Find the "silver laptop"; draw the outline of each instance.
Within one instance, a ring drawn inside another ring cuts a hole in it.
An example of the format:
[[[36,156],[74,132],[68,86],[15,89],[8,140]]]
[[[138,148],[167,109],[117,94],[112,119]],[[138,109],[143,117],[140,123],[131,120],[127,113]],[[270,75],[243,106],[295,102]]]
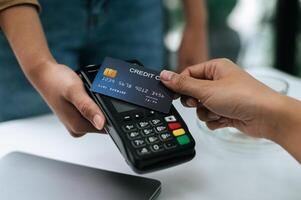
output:
[[[159,181],[151,179],[112,172],[93,168],[85,167],[35,156],[27,154],[15,152],[9,154],[0,160],[0,199],[7,200],[119,200],[123,199],[136,200],[152,200],[157,198],[160,193],[161,185]]]

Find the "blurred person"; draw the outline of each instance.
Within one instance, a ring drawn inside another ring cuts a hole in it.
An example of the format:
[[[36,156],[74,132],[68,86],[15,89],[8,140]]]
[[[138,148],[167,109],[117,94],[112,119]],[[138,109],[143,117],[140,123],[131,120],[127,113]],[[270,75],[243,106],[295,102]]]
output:
[[[85,91],[82,82],[72,69],[89,64],[98,63],[106,56],[116,57],[126,60],[136,58],[147,66],[156,69],[161,69],[163,58],[163,24],[161,4],[160,0],[145,1],[127,0],[118,1],[102,0],[74,0],[70,1],[50,0],[0,0],[0,26],[5,35],[0,34],[0,104],[1,108],[0,115],[0,121],[32,116],[49,112],[48,108],[26,79],[27,78],[44,99],[52,110],[60,119],[73,136],[81,136],[88,132],[101,131],[105,123],[104,115]],[[186,25],[179,55],[181,70],[187,65],[203,61],[206,59],[205,35],[206,14],[203,0],[183,0],[186,19]],[[40,17],[46,34],[45,38],[38,12],[42,9]],[[24,73],[18,67],[18,62],[21,67]],[[14,53],[11,52],[10,45]],[[14,56],[18,59],[17,63]]]
[[[225,127],[233,127],[250,136],[269,139],[279,144],[301,163],[301,102],[292,98],[276,92],[254,78],[228,59],[217,59],[188,67],[180,74],[169,71],[161,71],[161,81],[170,89],[181,95],[181,100],[183,105],[189,107],[195,107],[199,119],[206,122],[209,129],[213,130]]]

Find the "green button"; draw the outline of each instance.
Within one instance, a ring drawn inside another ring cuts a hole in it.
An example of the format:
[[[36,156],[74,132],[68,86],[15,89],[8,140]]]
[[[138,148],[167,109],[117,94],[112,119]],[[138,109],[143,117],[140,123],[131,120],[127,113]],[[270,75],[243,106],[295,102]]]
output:
[[[177,139],[180,145],[184,145],[189,143],[190,141],[189,137],[186,135],[182,135],[184,136],[177,137]]]

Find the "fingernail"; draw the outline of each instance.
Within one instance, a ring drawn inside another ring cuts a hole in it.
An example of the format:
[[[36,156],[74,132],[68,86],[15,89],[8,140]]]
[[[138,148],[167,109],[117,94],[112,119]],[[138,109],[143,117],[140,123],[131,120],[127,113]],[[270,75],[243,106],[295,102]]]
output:
[[[213,120],[217,120],[221,118],[220,116],[213,113],[209,113],[208,116],[209,119]]]
[[[171,80],[175,73],[171,71],[165,70],[163,70],[160,74],[160,76],[161,80],[166,81],[170,81]]]
[[[197,106],[197,102],[195,100],[191,99],[187,99],[186,104],[190,107],[196,107]]]
[[[95,128],[99,129],[97,130],[102,130],[103,128],[103,121],[102,117],[98,114],[96,114],[93,119],[93,121]]]

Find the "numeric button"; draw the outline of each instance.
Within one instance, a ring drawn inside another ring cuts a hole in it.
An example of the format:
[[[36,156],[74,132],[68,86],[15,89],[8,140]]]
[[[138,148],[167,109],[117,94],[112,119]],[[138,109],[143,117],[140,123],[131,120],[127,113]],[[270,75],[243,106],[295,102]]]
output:
[[[135,148],[140,147],[145,145],[145,141],[142,139],[137,139],[132,142],[134,147],[137,147]]]
[[[167,127],[165,126],[159,126],[155,127],[156,132],[160,133],[166,131],[167,129]]]
[[[166,132],[165,133],[161,133],[160,136],[160,137],[162,141],[166,141],[172,139],[173,138],[171,134],[172,133]]]
[[[160,140],[159,139],[159,138],[155,136],[151,136],[147,138],[147,141],[150,143],[154,143]]]
[[[123,126],[123,129],[127,132],[131,131],[135,131],[136,130],[136,126],[135,128],[134,124],[127,124]]]
[[[150,121],[152,125],[156,126],[162,124],[162,121],[159,119],[154,119]]]
[[[155,152],[159,152],[164,150],[164,149],[163,145],[159,144],[155,144],[153,145],[152,146],[152,151]]]
[[[140,133],[138,132],[130,132],[129,134],[128,132],[128,136],[130,139],[134,139],[140,136]]]
[[[138,127],[143,129],[149,127],[149,122],[146,121],[142,121],[138,123]]]
[[[152,135],[154,131],[152,130],[154,129],[143,129],[142,131],[143,135],[147,136]]]

